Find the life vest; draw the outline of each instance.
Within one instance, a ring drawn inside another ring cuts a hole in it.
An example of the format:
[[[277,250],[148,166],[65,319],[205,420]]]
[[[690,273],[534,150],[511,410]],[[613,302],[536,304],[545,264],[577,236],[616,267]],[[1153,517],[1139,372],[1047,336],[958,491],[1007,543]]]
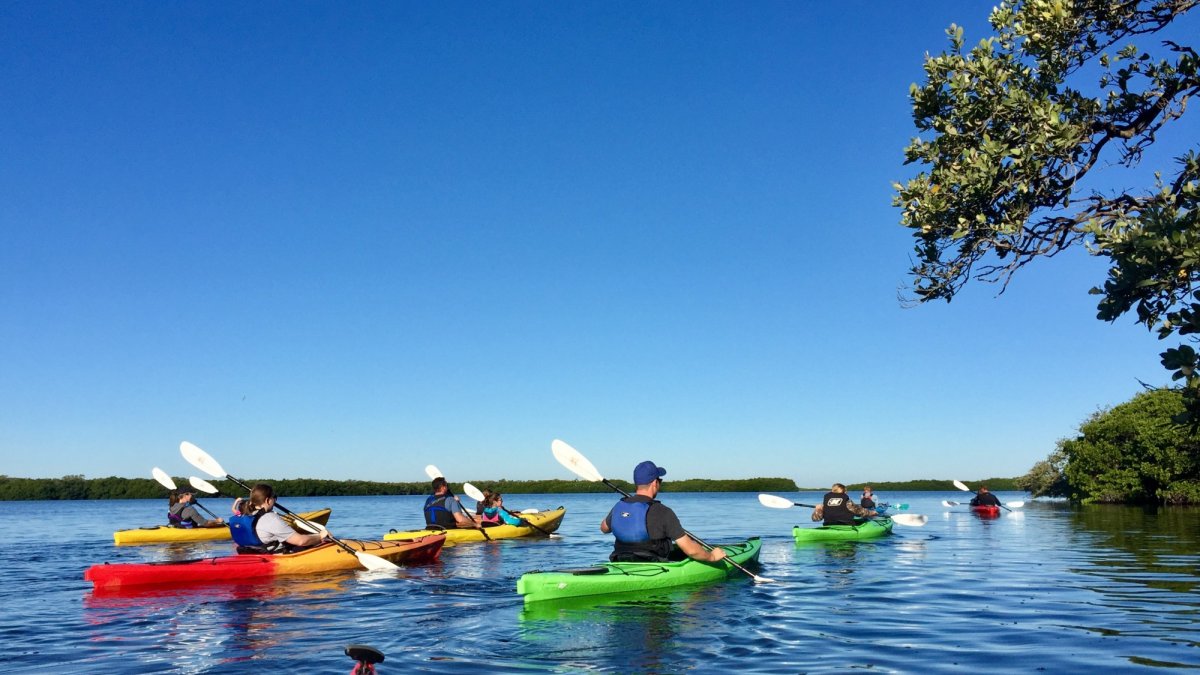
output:
[[[257,535],[256,526],[259,519],[265,511],[261,511],[253,515],[240,515],[232,516],[228,519],[228,523],[232,538],[239,547],[266,549],[266,546]]]
[[[860,502],[860,506],[864,508],[871,509],[876,509],[876,504],[874,500],[868,497],[863,497]]]
[[[845,493],[828,492],[823,496],[823,521],[825,525],[854,525],[854,515],[847,506],[851,498]]]
[[[648,501],[630,501],[622,498],[611,510],[609,520],[611,530],[616,539],[613,552],[609,559],[616,561],[665,561],[669,559],[672,547],[670,538],[652,539],[649,533],[647,521],[650,507],[658,502],[654,500]]]
[[[498,525],[504,523],[499,508],[495,507],[488,507],[483,509],[480,520],[481,524],[485,524]]]
[[[995,495],[989,492],[985,494],[978,494],[970,500],[970,506],[1000,506],[1001,502]]]
[[[194,523],[189,519],[185,520],[181,515],[183,511],[187,508],[187,504],[178,503],[170,507],[167,515],[169,524],[174,527],[189,528],[194,527]]]
[[[427,526],[432,526],[436,525],[445,529],[453,529],[458,527],[454,514],[449,511],[446,506],[447,499],[454,499],[452,495],[448,493],[440,496],[436,495],[432,495],[425,501],[424,512]]]

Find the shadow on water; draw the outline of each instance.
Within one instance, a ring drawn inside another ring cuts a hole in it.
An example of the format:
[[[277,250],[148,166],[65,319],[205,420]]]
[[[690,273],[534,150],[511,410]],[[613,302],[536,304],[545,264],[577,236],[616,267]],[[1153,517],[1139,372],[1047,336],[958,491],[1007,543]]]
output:
[[[1197,574],[1200,546],[1200,509],[1181,507],[1143,507],[1112,505],[1062,506],[1070,511],[1071,524],[1078,530],[1095,537],[1094,544],[1107,547],[1123,554],[1093,561],[1094,572],[1117,581],[1140,583],[1152,588],[1182,593],[1192,593],[1200,584]]]

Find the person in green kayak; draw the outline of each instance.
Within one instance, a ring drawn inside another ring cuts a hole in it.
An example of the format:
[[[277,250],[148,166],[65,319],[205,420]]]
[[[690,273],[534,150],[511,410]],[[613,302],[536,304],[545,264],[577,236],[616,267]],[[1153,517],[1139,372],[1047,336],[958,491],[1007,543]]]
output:
[[[649,461],[643,461],[634,468],[633,477],[636,493],[618,502],[600,524],[600,532],[613,534],[616,540],[610,560],[614,562],[663,562],[671,559],[672,543],[684,554],[693,559],[704,562],[716,562],[726,557],[726,551],[719,547],[707,550],[686,533],[674,511],[655,499],[660,489],[666,470]]]
[[[260,550],[266,552],[288,552],[305,549],[322,543],[329,532],[308,534],[297,532],[273,510],[276,502],[276,497],[271,484],[259,483],[250,492],[248,513],[231,517],[229,523],[232,538],[240,549]]]
[[[813,512],[811,517],[813,521],[823,520],[823,525],[854,525],[854,516],[869,517],[877,515],[874,510],[865,508],[855,503],[846,492],[845,486],[840,483],[834,483],[830,491],[823,496],[822,503],[817,505]]]
[[[171,526],[187,528],[198,527],[215,527],[223,525],[224,521],[219,518],[208,520],[202,517],[197,510],[193,502],[193,493],[189,490],[182,490],[172,493],[169,497],[168,521]]]
[[[859,505],[864,508],[869,509],[875,509],[877,505],[874,497],[873,488],[869,485],[863,486],[863,493]]]
[[[981,485],[975,497],[970,500],[970,506],[1000,506],[1001,502],[995,495],[991,493],[986,485]]]
[[[426,501],[424,507],[424,514],[427,526],[437,526],[445,529],[466,528],[476,528],[480,525],[463,510],[462,506],[450,490],[445,478],[440,476],[433,479],[431,485],[433,493]]]

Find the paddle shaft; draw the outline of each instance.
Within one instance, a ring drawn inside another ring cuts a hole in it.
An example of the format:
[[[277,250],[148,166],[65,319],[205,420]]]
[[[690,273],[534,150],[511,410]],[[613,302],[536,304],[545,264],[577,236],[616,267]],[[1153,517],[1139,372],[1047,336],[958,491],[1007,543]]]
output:
[[[474,522],[473,518],[462,504],[458,496],[449,488],[449,484],[447,482],[447,493],[454,498],[455,501],[459,506],[465,516]],[[486,530],[480,522],[477,528],[483,535],[486,541],[492,541]]]
[[[523,521],[528,526],[548,536],[552,536],[553,534],[521,517],[521,514],[512,511],[512,510],[502,507],[508,514]]]
[[[726,556],[723,560],[752,578],[757,578],[757,576],[737,562]],[[689,531],[685,529],[684,533],[705,548],[710,550],[715,548]],[[609,487],[627,498],[631,496],[618,486],[612,483],[603,477],[602,482]]]
[[[305,519],[299,515],[276,502],[274,506],[284,513],[290,515],[298,521],[304,523],[316,532],[320,532],[323,528]],[[361,552],[353,549],[343,542],[325,530],[325,534],[330,540],[349,553],[358,557]],[[240,480],[232,476],[227,474],[226,479],[230,480],[252,493],[252,488]]]

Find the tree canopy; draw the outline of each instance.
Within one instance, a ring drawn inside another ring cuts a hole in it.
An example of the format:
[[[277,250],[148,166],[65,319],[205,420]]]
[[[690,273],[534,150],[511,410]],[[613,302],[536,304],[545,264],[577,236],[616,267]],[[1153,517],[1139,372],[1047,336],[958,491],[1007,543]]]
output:
[[[1200,194],[1200,158],[1194,145],[1157,170],[1154,184],[1116,192],[1089,187],[1088,176],[1103,167],[1109,180],[1137,182],[1144,153],[1185,113],[1187,101],[1200,92],[1200,58],[1194,48],[1168,38],[1172,35],[1200,37],[1200,13],[1187,14],[1200,0],[1020,0],[1001,2],[988,17],[995,34],[966,49],[962,27],[949,27],[950,50],[924,59],[925,84],[910,87],[914,121],[920,134],[906,149],[906,161],[926,168],[896,189],[895,205],[902,209],[901,222],[916,238],[912,288],[916,301],[951,300],[969,279],[1000,283],[1002,290],[1020,267],[1078,246],[1110,262],[1105,282],[1091,291],[1099,296],[1098,319],[1111,321],[1135,308],[1137,320],[1162,338],[1200,335],[1200,225],[1196,204]],[[1200,353],[1184,342],[1162,352],[1162,363],[1184,388],[1188,413],[1179,419],[1200,422]],[[1128,177],[1113,176],[1120,169],[1128,170]]]
[[[1172,421],[1185,408],[1182,392],[1168,389],[1157,389],[1140,393],[1128,402],[1094,414],[1080,426],[1078,437],[1059,441],[1058,446],[1048,459],[1035,465],[1019,483],[1035,495],[1060,495],[1085,503],[1198,504],[1200,500],[1200,437]]]

